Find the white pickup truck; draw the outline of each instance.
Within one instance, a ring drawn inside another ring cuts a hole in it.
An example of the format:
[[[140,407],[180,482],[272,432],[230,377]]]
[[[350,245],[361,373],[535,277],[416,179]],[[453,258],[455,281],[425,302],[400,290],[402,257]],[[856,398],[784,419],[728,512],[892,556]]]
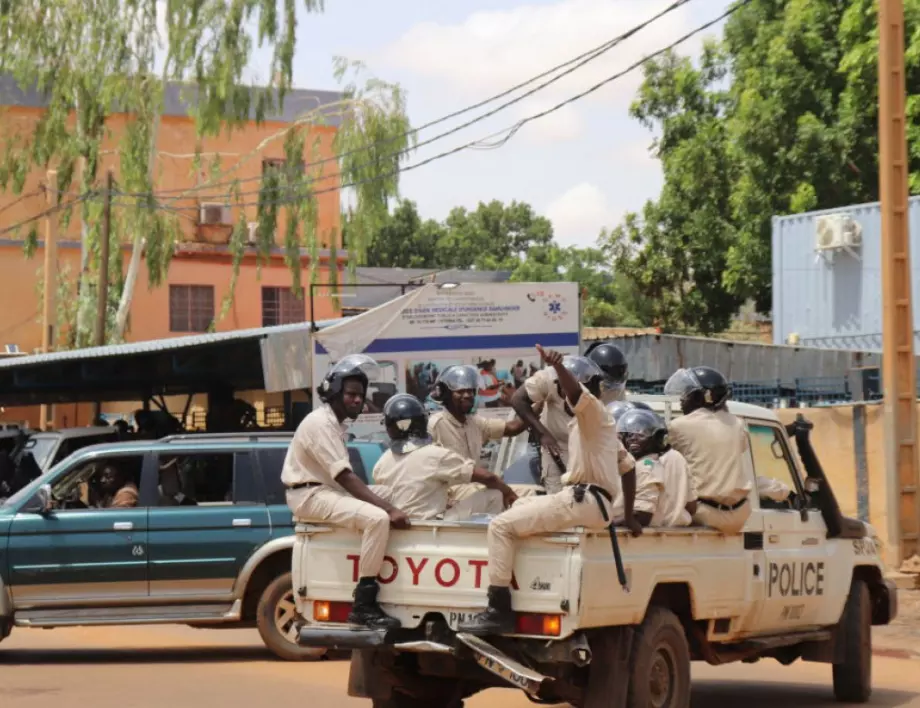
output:
[[[298,525],[292,569],[297,607],[304,621],[298,637],[301,645],[353,650],[348,695],[370,698],[374,708],[461,707],[466,697],[490,687],[518,687],[537,703],[568,702],[580,708],[689,708],[691,660],[715,664],[771,658],[788,665],[798,659],[832,664],[834,694],[839,701],[865,702],[871,693],[871,625],[887,624],[897,615],[896,587],[884,578],[879,539],[871,525],[843,516],[809,441],[810,426],[802,417],[786,430],[771,410],[733,402],[729,408],[747,422],[752,444],[744,463],[753,483],[755,474],[780,480],[795,491],[786,503],[752,497],[753,512],[741,535],[726,535],[701,527],[649,529],[638,539],[619,532],[629,591],[619,585],[609,534],[576,529],[529,539],[517,545],[513,599],[518,631],[512,635],[482,639],[456,632],[458,620],[485,608],[487,580],[486,520],[417,523],[409,530],[392,532],[382,576],[380,600],[387,612],[400,619],[404,628],[387,632],[350,627],[346,622],[357,571],[359,537],[353,532],[320,525]],[[652,405],[670,417],[673,405],[657,397]]]

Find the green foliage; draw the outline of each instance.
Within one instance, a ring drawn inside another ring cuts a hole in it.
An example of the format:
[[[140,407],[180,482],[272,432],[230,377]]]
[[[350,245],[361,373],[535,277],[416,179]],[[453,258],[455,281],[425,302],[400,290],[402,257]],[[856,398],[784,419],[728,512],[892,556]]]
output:
[[[751,297],[762,312],[771,308],[771,217],[871,201],[878,199],[878,129],[877,4],[871,0],[754,0],[729,18],[721,40],[707,44],[697,63],[670,53],[648,64],[631,114],[657,134],[651,149],[661,161],[665,184],[659,197],[602,238],[604,248],[642,297],[653,303],[657,321],[665,328],[688,327],[708,332],[722,330],[740,303]],[[920,190],[920,0],[905,0],[907,111],[911,190]]]
[[[209,198],[237,207],[251,202],[234,174],[273,141],[283,141],[286,168],[268,171],[259,191],[257,253],[260,264],[268,257],[282,219],[285,260],[292,273],[294,291],[300,293],[301,248],[317,256],[317,195],[353,183],[355,196],[342,222],[349,227],[354,257],[363,258],[367,236],[385,219],[388,200],[397,195],[398,169],[415,140],[406,115],[405,97],[399,87],[374,78],[364,79],[361,66],[337,59],[335,72],[344,84],[344,100],[306,112],[226,170],[218,157],[201,151],[206,138],[227,134],[279,111],[290,88],[296,41],[296,0],[100,0],[85,3],[26,0],[0,4],[0,70],[26,89],[34,87],[44,96],[47,108],[31,133],[4,132],[0,166],[0,189],[20,195],[32,168],[56,168],[61,192],[91,196],[79,203],[83,226],[84,257],[76,317],[77,342],[85,341],[91,330],[99,268],[99,192],[105,176],[100,169],[103,143],[110,137],[112,115],[128,115],[127,126],[117,137],[119,196],[113,205],[113,259],[121,259],[120,242],[132,243],[132,256],[125,279],[117,272],[120,296],[113,337],[123,337],[139,268],[145,264],[151,287],[163,284],[185,220],[197,221],[189,204],[206,188]],[[181,82],[198,137],[192,171],[206,163],[211,176],[205,184],[165,199],[154,195],[159,181],[157,143],[167,83]],[[256,46],[271,48],[270,82],[264,87],[247,86],[241,79]],[[310,126],[334,119],[339,124],[333,147],[338,160],[317,160],[319,144],[308,140]],[[245,252],[247,234],[239,223],[231,234],[234,285]],[[322,12],[322,0],[300,0],[308,12]]]

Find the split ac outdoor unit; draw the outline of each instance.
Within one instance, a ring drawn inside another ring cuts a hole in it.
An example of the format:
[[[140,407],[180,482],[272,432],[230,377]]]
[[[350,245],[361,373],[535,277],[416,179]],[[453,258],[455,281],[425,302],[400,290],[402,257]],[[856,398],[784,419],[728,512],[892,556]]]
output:
[[[833,214],[817,217],[815,224],[815,251],[831,251],[844,250],[851,251],[860,248],[862,244],[862,226],[847,214]]]
[[[204,225],[232,225],[230,208],[223,204],[202,202],[200,206],[199,224]]]

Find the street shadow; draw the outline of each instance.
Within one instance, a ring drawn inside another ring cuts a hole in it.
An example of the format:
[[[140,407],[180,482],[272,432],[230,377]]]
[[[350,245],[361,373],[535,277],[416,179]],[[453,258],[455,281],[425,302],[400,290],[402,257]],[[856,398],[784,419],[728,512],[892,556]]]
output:
[[[811,706],[844,706],[857,704],[845,704],[836,702],[830,687],[816,686],[812,684],[778,683],[766,683],[754,681],[710,681],[693,679],[691,708],[732,708],[743,704],[745,708],[772,708],[783,705],[805,708]],[[873,692],[868,705],[880,708],[894,708],[909,705],[920,693],[877,688]]]
[[[228,647],[200,646],[202,647],[118,649],[72,649],[10,650],[0,651],[0,666],[13,666],[107,664],[116,665],[194,663],[211,664],[249,662],[285,662],[273,656],[267,649],[258,646]],[[351,658],[347,655],[336,653],[322,659],[337,661]]]

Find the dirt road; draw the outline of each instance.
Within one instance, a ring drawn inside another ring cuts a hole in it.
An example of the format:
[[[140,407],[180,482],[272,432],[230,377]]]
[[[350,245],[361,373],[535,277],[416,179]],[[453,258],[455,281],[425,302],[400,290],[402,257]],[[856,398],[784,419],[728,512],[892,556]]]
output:
[[[197,630],[180,627],[132,627],[43,630],[16,630],[0,647],[0,705],[4,708],[179,708],[218,705],[224,708],[335,708],[368,707],[370,702],[345,696],[348,662],[325,661],[311,664],[288,664],[269,657],[252,630]],[[735,665],[717,668],[694,664],[694,708],[765,708],[786,705],[802,708],[834,705],[830,689],[830,667],[804,663],[785,668],[770,660],[757,665]],[[920,662],[876,657],[874,668],[876,690],[870,705],[888,707],[910,706],[920,708]],[[492,690],[469,700],[469,708],[522,708],[534,705],[513,691]]]

